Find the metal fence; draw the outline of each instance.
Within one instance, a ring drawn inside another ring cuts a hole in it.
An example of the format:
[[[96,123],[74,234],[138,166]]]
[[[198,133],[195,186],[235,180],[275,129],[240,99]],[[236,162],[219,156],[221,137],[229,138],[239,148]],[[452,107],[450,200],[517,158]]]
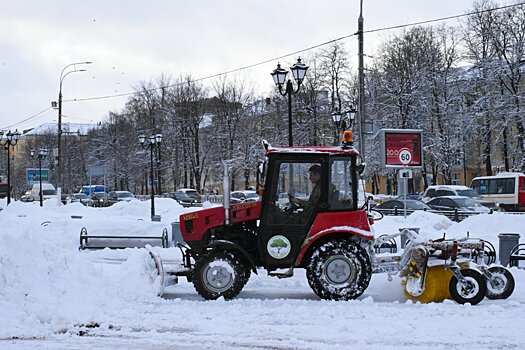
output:
[[[481,212],[465,211],[459,211],[456,209],[451,211],[433,210],[422,210],[424,211],[438,214],[443,215],[456,222],[460,222],[470,216],[481,214],[485,214]],[[404,215],[404,209],[397,208],[393,209],[374,209],[379,212],[386,216],[399,216]],[[505,214],[525,214],[525,212],[505,212]],[[418,210],[409,210],[407,209],[405,214],[409,215]],[[492,214],[495,212],[491,209],[487,214]]]

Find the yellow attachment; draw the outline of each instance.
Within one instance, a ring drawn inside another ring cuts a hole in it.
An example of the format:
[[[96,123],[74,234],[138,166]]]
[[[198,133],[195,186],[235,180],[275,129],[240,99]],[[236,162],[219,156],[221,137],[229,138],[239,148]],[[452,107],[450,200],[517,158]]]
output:
[[[352,131],[348,130],[345,130],[343,134],[343,141],[342,139],[343,144],[350,143],[354,142],[353,141],[353,136]]]
[[[451,271],[443,267],[445,266],[435,266],[427,268],[425,284],[425,288],[422,294],[416,297],[413,296],[404,289],[404,294],[410,299],[414,301],[418,301],[422,303],[439,302],[443,301],[445,299],[450,299],[449,285],[452,275]],[[402,284],[406,286],[406,280],[402,280]]]

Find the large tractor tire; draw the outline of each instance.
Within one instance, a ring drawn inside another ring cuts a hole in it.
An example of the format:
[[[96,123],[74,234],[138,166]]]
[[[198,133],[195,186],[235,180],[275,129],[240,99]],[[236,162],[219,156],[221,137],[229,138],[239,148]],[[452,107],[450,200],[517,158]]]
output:
[[[446,299],[450,299],[451,297],[449,289],[449,283],[452,276],[452,272],[441,265],[427,268],[425,280],[424,292],[418,296],[412,296],[405,288],[404,292],[405,296],[411,300],[423,303],[440,302]],[[406,284],[406,280],[402,282]]]
[[[452,276],[449,286],[451,297],[457,302],[461,304],[470,303],[471,305],[475,305],[482,301],[487,292],[487,285],[484,278],[478,271],[471,269],[464,269],[459,271],[466,281],[466,285],[462,285],[455,276]]]
[[[227,300],[232,299],[238,295],[247,281],[243,265],[236,255],[230,252],[222,250],[214,250],[202,256],[196,261],[192,274],[192,281],[196,290],[204,299],[213,300],[223,297]]]
[[[336,239],[325,243],[319,246],[313,253],[310,261],[307,267],[307,277],[310,287],[321,299],[344,300],[348,300],[358,298],[365,290],[369,284],[372,272],[369,256],[363,248],[354,242],[348,239]]]
[[[505,299],[509,297],[513,292],[515,287],[515,282],[511,272],[503,267],[499,266],[494,266],[489,268],[489,271],[492,276],[492,280],[488,279],[486,280],[487,288],[486,297],[491,300],[498,299]]]

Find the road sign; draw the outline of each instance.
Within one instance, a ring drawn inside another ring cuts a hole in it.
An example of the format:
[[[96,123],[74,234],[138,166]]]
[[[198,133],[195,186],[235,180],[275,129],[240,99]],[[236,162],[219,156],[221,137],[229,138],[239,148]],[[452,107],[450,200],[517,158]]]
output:
[[[49,169],[41,169],[41,174],[39,170],[40,169],[36,169],[30,168],[32,169],[26,169],[26,183],[29,187],[30,186],[34,184],[38,184],[40,181],[40,177],[42,180],[42,182],[48,182],[49,180]]]
[[[404,165],[409,165],[411,162],[413,158],[412,156],[412,152],[407,148],[404,148],[399,151],[399,162]]]
[[[423,164],[423,151],[422,130],[408,129],[383,129],[378,133],[381,150],[381,162],[384,167],[389,168],[397,168],[397,169],[405,167],[416,168],[422,168]]]

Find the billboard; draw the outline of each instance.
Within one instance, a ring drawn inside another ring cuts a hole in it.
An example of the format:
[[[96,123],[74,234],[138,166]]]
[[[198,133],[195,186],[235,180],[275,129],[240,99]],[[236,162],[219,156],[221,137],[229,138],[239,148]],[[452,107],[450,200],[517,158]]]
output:
[[[31,169],[26,169],[26,183],[28,186],[32,186],[34,184],[38,184],[40,181],[40,177],[42,181],[43,182],[49,182],[49,169],[41,169],[41,174],[39,170],[40,169],[35,169],[29,168]]]
[[[382,129],[379,133],[381,149],[381,159],[383,167],[392,168],[403,168],[407,167],[414,168],[422,168],[423,164],[423,149],[422,130],[408,129]]]

